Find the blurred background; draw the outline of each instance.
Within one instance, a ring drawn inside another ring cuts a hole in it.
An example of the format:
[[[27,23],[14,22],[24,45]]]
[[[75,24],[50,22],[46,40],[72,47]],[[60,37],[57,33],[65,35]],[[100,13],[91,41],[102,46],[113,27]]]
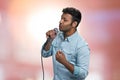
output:
[[[120,80],[120,61],[119,63],[120,57],[120,0],[0,0],[0,80],[42,80],[41,56],[41,48],[46,39],[45,33],[50,29],[52,29],[56,27],[58,27],[59,21],[61,17],[62,11],[63,8],[71,6],[76,8],[80,10],[82,14],[82,20],[78,28],[79,33],[83,36],[88,43],[91,50],[90,59],[90,63],[89,74],[86,79],[87,80]],[[49,58],[45,58],[43,59],[45,71],[45,80],[52,80],[53,76],[52,68],[52,60],[50,56]]]

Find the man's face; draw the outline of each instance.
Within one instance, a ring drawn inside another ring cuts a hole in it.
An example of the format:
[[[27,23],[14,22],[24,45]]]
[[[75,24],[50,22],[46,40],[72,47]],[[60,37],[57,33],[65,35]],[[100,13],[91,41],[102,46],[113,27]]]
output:
[[[59,30],[65,32],[69,31],[72,27],[72,16],[71,15],[66,13],[67,14],[63,13],[61,17],[61,19],[59,23]]]

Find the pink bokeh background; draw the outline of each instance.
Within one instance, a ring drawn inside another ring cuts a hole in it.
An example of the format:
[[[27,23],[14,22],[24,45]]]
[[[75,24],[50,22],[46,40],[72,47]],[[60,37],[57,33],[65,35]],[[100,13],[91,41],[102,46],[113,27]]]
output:
[[[78,28],[79,33],[85,38],[88,43],[91,50],[90,59],[89,75],[87,76],[86,80],[120,80],[120,61],[119,63],[120,57],[120,1],[118,0],[0,0],[0,80],[42,80],[41,56],[41,48],[46,39],[45,36],[45,32],[48,30],[58,26],[58,25],[62,12],[61,12],[63,8],[71,6],[77,8],[81,11],[82,15],[82,20]],[[43,59],[44,63],[45,73],[45,80],[52,80],[53,75],[52,68],[52,60],[50,56],[49,58],[45,58]]]

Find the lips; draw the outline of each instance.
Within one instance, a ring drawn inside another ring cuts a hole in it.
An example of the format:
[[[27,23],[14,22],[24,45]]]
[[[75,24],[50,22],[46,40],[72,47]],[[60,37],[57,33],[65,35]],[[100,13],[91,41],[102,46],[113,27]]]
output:
[[[59,26],[60,29],[62,26]]]
[[[62,30],[62,26],[60,24],[59,26],[59,30]]]
[[[60,23],[59,26],[60,29],[62,27]]]

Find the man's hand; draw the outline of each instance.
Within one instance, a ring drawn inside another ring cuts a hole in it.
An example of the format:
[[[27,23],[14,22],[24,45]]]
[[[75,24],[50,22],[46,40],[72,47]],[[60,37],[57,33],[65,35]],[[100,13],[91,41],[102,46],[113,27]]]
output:
[[[59,50],[56,54],[56,60],[62,64],[64,65],[66,62],[67,61],[65,56],[64,53],[63,53],[60,51]]]
[[[46,35],[47,39],[44,45],[43,49],[47,51],[50,49],[51,44],[53,40],[56,36],[57,34],[55,30],[53,29],[48,31],[47,30]]]
[[[64,53],[63,53],[60,51],[59,50],[56,54],[56,60],[62,64],[72,73],[74,72],[74,68],[73,64],[72,64],[67,61],[65,56]]]
[[[56,32],[53,28],[53,30],[48,30],[50,31],[46,32],[46,37],[49,38],[54,39],[56,36]]]

